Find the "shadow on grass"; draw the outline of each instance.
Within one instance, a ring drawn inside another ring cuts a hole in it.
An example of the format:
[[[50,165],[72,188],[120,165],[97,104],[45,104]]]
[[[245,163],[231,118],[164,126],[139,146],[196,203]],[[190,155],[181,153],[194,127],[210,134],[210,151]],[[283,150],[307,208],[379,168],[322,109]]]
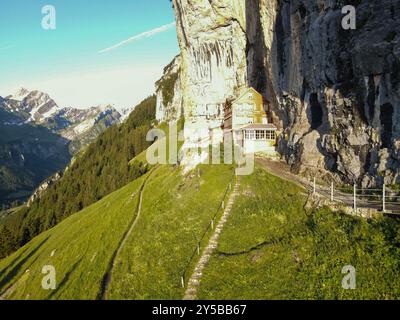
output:
[[[0,271],[1,276],[4,273],[8,272],[8,270],[12,268],[17,262],[29,249],[29,247],[25,247],[19,255],[14,259],[13,260],[12,262],[5,267],[5,269]]]
[[[69,279],[71,275],[81,263],[83,258],[81,257],[78,261],[74,263],[74,264],[70,269],[65,275],[61,282],[57,285],[57,288],[53,291],[51,293],[48,298],[49,300],[53,298],[59,291],[63,286]]]
[[[246,250],[241,251],[237,252],[224,252],[217,250],[216,253],[217,255],[222,256],[234,256],[246,254],[250,253],[253,251],[261,249],[262,247],[266,247],[274,245],[279,243],[283,241],[288,238],[285,236],[283,237],[282,237],[272,240],[265,241],[254,246]]]
[[[49,235],[47,238],[46,238],[41,242],[24,258],[14,266],[0,282],[0,289],[4,287],[8,282],[16,276],[24,264],[45,244],[50,237]],[[14,265],[16,260],[20,258],[22,254],[16,258],[13,262],[12,265]],[[7,289],[5,290],[1,290],[0,292],[4,292],[8,290]]]

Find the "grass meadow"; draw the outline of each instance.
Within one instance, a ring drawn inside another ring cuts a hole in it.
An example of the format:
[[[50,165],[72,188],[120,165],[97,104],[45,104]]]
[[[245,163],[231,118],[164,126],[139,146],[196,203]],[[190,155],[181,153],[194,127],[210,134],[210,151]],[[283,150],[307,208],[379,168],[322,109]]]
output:
[[[381,217],[370,221],[355,217],[333,212],[327,208],[315,210],[304,210],[306,199],[299,187],[269,174],[259,167],[254,174],[241,178],[241,195],[234,205],[232,213],[221,235],[218,247],[204,272],[199,291],[198,299],[400,299],[400,233],[399,222],[391,218]],[[342,288],[342,268],[347,265],[355,266],[356,273],[356,290],[346,290]]]
[[[132,235],[121,253],[121,258],[114,270],[113,280],[110,286],[109,297],[113,299],[179,299],[183,297],[184,291],[181,285],[181,276],[193,252],[196,248],[199,239],[207,227],[219,206],[232,177],[234,167],[222,165],[200,165],[197,169],[182,176],[180,167],[162,166],[154,173],[145,190],[141,216]]]
[[[69,217],[53,228],[36,237],[26,245],[10,256],[0,261],[0,292],[2,293],[12,286],[5,298],[10,299],[96,299],[100,293],[102,280],[112,256],[129,224],[135,216],[138,199],[138,191],[143,181],[144,176],[85,209]],[[41,284],[43,277],[42,268],[47,265],[55,266],[56,272],[57,290],[44,290]]]
[[[271,175],[259,167],[253,175],[240,177],[240,191],[220,238],[218,247],[205,268],[198,293],[198,299],[398,299],[400,295],[400,230],[398,221],[384,216],[369,220],[332,212],[327,208],[305,209],[306,195],[300,187]],[[159,165],[148,179],[144,189],[141,215],[117,259],[108,288],[108,299],[182,299],[185,290],[181,285],[181,277],[198,242],[218,209],[233,175],[234,167],[226,165],[201,165],[185,175],[179,166]],[[12,255],[0,261],[0,291],[5,299],[98,299],[101,292],[102,281],[113,255],[137,213],[140,189],[149,173],[63,221],[55,227],[38,236]],[[43,277],[42,268],[47,265],[55,266],[57,285],[56,290],[44,290],[41,284]],[[356,290],[342,289],[342,267],[352,265],[356,270]],[[188,268],[188,276],[194,266],[193,262]]]

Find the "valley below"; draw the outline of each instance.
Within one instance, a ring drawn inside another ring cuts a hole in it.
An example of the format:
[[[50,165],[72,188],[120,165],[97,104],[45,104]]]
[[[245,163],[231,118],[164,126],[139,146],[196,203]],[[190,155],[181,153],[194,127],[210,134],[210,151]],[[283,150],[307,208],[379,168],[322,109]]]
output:
[[[75,155],[86,146],[95,140],[99,134],[112,125],[118,124],[123,120],[123,116],[111,106],[100,106],[87,109],[61,108],[45,93],[36,90],[32,91],[22,88],[16,93],[0,99],[0,210],[21,204],[29,198],[34,190],[42,184],[42,190],[48,184],[45,180],[51,180],[56,173],[61,174]]]

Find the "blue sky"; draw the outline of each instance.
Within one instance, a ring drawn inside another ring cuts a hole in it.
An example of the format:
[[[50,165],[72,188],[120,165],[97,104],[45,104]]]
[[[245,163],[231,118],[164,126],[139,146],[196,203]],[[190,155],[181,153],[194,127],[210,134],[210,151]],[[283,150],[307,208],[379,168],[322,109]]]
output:
[[[165,0],[31,0],[0,0],[0,95],[5,96],[14,92],[20,87],[48,92],[60,106],[68,106],[85,107],[98,104],[113,103],[120,107],[132,106],[154,91],[154,82],[161,76],[163,67],[168,64],[179,51],[177,42],[175,26],[171,25],[175,19],[170,1]],[[46,5],[53,5],[56,10],[56,30],[46,30],[42,29],[42,8]],[[146,36],[116,47],[108,51],[102,51],[135,36],[157,29]],[[156,28],[168,25],[162,30]]]

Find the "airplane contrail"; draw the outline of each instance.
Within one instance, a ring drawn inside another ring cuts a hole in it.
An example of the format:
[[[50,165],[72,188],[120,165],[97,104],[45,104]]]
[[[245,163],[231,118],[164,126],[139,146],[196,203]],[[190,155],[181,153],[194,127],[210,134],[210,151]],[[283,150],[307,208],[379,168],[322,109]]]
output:
[[[110,47],[98,51],[98,53],[104,53],[113,50],[126,44],[132,42],[136,41],[156,35],[156,34],[164,32],[170,29],[176,25],[176,22],[171,22],[173,23],[170,23],[154,29],[138,34],[120,42]]]

